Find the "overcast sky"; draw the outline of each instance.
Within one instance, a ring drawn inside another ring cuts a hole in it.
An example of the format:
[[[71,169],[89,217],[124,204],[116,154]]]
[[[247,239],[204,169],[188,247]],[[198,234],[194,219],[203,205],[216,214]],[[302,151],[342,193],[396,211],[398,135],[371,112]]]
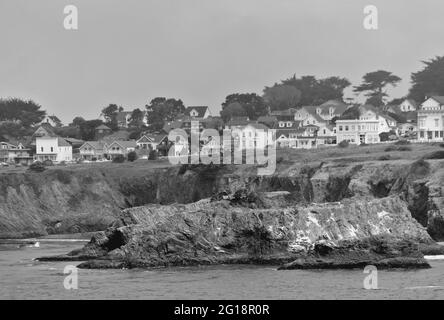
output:
[[[87,119],[97,118],[102,107],[114,102],[130,109],[144,106],[153,98],[159,96],[181,98],[186,105],[209,105],[214,114],[218,114],[220,105],[228,94],[239,92],[262,92],[263,87],[296,74],[323,77],[336,75],[346,77],[356,86],[364,73],[381,69],[389,70],[404,79],[397,89],[388,91],[394,97],[406,95],[410,84],[410,73],[422,68],[421,61],[444,54],[444,2],[440,0],[392,0],[388,1],[332,0],[108,0],[0,0],[0,98],[13,96],[32,99],[39,103],[51,114],[57,114],[66,124],[79,114]],[[79,31],[68,31],[63,28],[63,7],[70,4],[77,5],[79,12]],[[370,3],[379,8],[379,31],[368,31],[363,28],[363,8]]]

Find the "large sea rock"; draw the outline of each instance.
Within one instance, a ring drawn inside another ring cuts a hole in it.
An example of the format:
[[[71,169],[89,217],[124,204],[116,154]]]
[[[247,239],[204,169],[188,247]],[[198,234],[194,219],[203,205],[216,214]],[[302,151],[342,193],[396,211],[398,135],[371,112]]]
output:
[[[288,192],[270,193],[217,197],[187,204],[158,205],[154,204],[123,210],[112,226],[105,231],[96,233],[85,247],[62,256],[41,258],[41,260],[87,260],[80,264],[79,268],[143,268],[213,264],[265,264],[280,265],[284,268],[354,268],[369,264],[389,268],[402,267],[423,268],[429,266],[419,249],[434,243],[424,227],[412,217],[406,203],[396,196],[373,199],[352,198],[337,202],[303,205],[288,201]]]

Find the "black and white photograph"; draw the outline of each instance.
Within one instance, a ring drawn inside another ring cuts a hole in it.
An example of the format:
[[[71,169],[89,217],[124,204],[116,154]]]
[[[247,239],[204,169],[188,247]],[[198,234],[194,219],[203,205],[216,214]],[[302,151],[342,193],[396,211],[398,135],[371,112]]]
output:
[[[431,0],[131,0],[0,0],[0,300],[119,300],[170,301],[160,312],[167,319],[272,317],[278,313],[272,302],[309,300],[444,300],[444,2]]]

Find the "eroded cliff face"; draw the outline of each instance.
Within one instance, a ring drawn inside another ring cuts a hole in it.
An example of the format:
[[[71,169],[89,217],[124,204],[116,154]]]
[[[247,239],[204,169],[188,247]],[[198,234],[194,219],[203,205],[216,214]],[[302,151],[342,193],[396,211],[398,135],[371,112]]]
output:
[[[382,162],[344,163],[329,162],[325,163],[279,165],[274,175],[261,177],[256,175],[256,168],[249,166],[189,166],[147,169],[142,166],[117,165],[109,164],[109,168],[75,170],[68,168],[53,169],[40,173],[0,174],[0,237],[25,237],[43,235],[50,233],[68,233],[103,230],[118,217],[122,209],[154,203],[165,205],[176,203],[192,203],[222,192],[231,194],[240,189],[258,193],[280,191],[287,191],[286,201],[288,205],[301,206],[313,203],[340,202],[350,198],[371,200],[397,195],[406,204],[414,218],[427,228],[434,238],[439,240],[444,238],[444,203],[443,192],[444,160],[435,160],[425,162],[391,161]]]
[[[397,196],[370,200],[351,199],[338,203],[329,203],[305,206],[293,206],[281,201],[283,207],[270,207],[265,200],[262,208],[249,208],[245,203],[241,206],[231,200],[211,201],[207,199],[189,205],[151,205],[124,210],[111,228],[94,236],[88,245],[65,256],[61,256],[51,259],[60,260],[89,260],[79,266],[85,268],[118,268],[180,266],[203,264],[236,263],[275,264],[288,263],[301,258],[312,257],[314,251],[322,256],[335,249],[358,244],[362,245],[362,241],[377,243],[360,251],[359,256],[366,254],[365,259],[348,261],[351,267],[356,267],[356,263],[377,263],[388,258],[404,258],[417,267],[429,267],[417,249],[413,248],[406,251],[385,247],[388,241],[374,240],[378,237],[389,237],[393,243],[407,242],[399,247],[410,247],[417,243],[430,244],[432,240],[424,228],[412,218],[405,203]],[[275,193],[271,198],[283,196]],[[319,249],[324,248],[325,254]]]

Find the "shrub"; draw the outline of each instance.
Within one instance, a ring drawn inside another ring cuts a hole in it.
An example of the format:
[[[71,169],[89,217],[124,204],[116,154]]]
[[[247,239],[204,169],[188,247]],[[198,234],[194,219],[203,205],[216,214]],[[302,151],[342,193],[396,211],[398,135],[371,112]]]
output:
[[[439,146],[442,148],[444,148],[444,143],[440,143]]]
[[[29,166],[28,170],[35,172],[42,172],[46,169],[43,163],[39,161],[36,161]]]
[[[342,148],[346,148],[349,147],[349,142],[345,140],[341,141],[338,145],[338,147]]]
[[[43,163],[44,166],[53,166],[53,161],[48,159],[49,160],[44,160]]]
[[[363,143],[362,143],[358,146],[363,147],[369,146],[369,144]]]
[[[440,151],[436,151],[428,154],[423,157],[423,159],[444,159],[444,150],[438,150]]]
[[[392,145],[389,146],[384,149],[385,152],[389,152],[396,151],[397,149],[397,147]]]
[[[96,162],[97,160],[97,158],[96,157],[92,157],[91,161]]]
[[[383,132],[379,134],[380,138],[380,141],[383,142],[388,141],[389,139],[390,134],[387,132]]]
[[[410,173],[419,176],[423,176],[427,175],[430,171],[430,164],[423,159],[420,159],[411,164],[410,171]]]
[[[62,161],[57,165],[62,166],[66,166],[66,162],[64,161]]]
[[[157,160],[158,156],[158,154],[156,150],[150,150],[148,157],[148,160]]]
[[[118,155],[114,157],[112,161],[114,163],[122,163],[126,160],[125,159],[123,155]]]
[[[389,155],[383,155],[379,157],[378,160],[381,161],[387,161],[391,159],[391,156]]]
[[[408,146],[407,146],[403,145],[405,146],[401,146],[396,149],[399,151],[412,151],[412,148]]]
[[[136,152],[134,151],[130,151],[132,152],[129,152],[127,157],[128,161],[132,162],[136,160],[137,160],[138,156]]]

